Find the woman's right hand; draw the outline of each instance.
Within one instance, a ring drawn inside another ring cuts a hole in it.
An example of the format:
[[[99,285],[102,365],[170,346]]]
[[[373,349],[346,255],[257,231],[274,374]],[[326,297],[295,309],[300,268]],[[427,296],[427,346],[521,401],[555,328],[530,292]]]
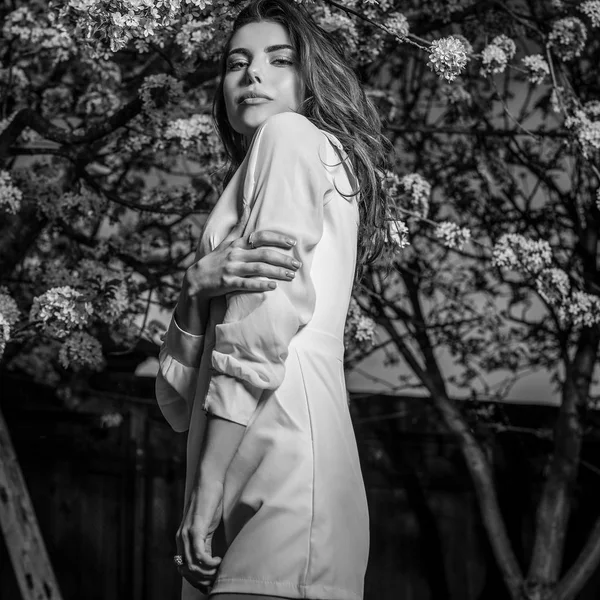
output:
[[[290,254],[266,247],[278,247],[289,251],[296,242],[285,235],[273,231],[263,230],[254,232],[253,237],[254,249],[248,242],[248,235],[241,236],[244,223],[246,219],[242,218],[221,243],[212,251],[194,263],[187,269],[185,278],[188,288],[187,292],[191,297],[199,293],[205,298],[223,295],[234,291],[255,292],[269,291],[277,287],[272,280],[292,281],[301,264]],[[260,279],[265,277],[270,279]]]

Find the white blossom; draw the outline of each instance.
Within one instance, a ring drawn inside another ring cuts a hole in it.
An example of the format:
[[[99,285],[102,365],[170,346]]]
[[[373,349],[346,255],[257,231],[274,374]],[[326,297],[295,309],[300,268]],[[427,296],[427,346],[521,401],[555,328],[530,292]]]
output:
[[[375,338],[376,322],[365,314],[354,297],[352,297],[350,302],[345,324],[344,341],[346,347],[352,346],[356,346],[360,349],[364,350],[373,344]]]
[[[209,115],[197,114],[193,114],[190,118],[184,119],[185,118],[177,119],[168,123],[165,129],[164,136],[167,139],[177,139],[183,148],[196,144],[202,137],[210,135],[213,131],[212,119]]]
[[[443,244],[449,248],[461,250],[465,244],[469,242],[471,238],[471,231],[467,228],[463,228],[454,223],[447,221],[445,221],[437,224],[434,234],[436,238],[440,239]]]
[[[7,318],[0,311],[0,360],[4,354],[5,349],[8,342],[10,338],[11,328]]]
[[[100,371],[105,367],[105,361],[102,354],[102,347],[100,343],[96,338],[85,332],[75,332],[65,339],[60,348],[59,353],[59,363],[66,369],[70,368],[75,371],[79,371],[85,369]]]
[[[503,34],[493,37],[491,44],[496,46],[500,48],[505,54],[508,60],[512,60],[516,52],[516,46],[515,41]]]
[[[587,30],[583,22],[579,19],[575,17],[567,17],[555,21],[548,38],[550,44],[555,50],[559,58],[563,61],[568,61],[578,57],[581,53],[585,45],[587,37]]]
[[[13,182],[10,173],[5,170],[0,170],[0,210],[4,210],[6,212],[16,214],[20,209],[22,197],[22,192]]]
[[[71,331],[87,325],[93,312],[92,304],[85,299],[82,293],[68,286],[63,286],[50,289],[40,296],[34,298],[28,321],[35,324],[44,334],[60,339],[67,337]]]
[[[562,320],[576,326],[581,325],[587,327],[600,323],[600,297],[581,291],[576,291],[571,296],[567,305],[563,307],[559,314]]]
[[[105,413],[101,415],[99,419],[101,427],[106,428],[112,428],[119,427],[122,423],[124,419],[122,414],[117,412],[111,413]]]
[[[495,266],[524,271],[534,274],[538,273],[550,264],[552,257],[551,248],[548,242],[543,240],[536,241],[528,239],[519,234],[504,234],[494,245],[492,252],[492,261]]]
[[[431,185],[424,177],[417,173],[410,173],[402,177],[399,182],[401,187],[408,196],[408,203],[407,210],[417,214],[424,219],[429,211],[429,199],[431,192]]]
[[[4,286],[0,286],[0,312],[11,327],[20,319],[21,313],[15,300],[10,294],[9,290]]]
[[[600,150],[600,121],[594,121],[590,120],[587,114],[582,110],[576,110],[573,115],[569,115],[565,120],[565,125],[568,129],[572,130],[581,149],[582,155],[586,158],[590,158]]]
[[[600,0],[588,0],[579,5],[579,10],[585,14],[590,20],[594,29],[600,27]]]
[[[562,270],[557,268],[548,268],[541,271],[536,280],[536,288],[541,297],[549,304],[555,306],[560,306],[568,298],[571,287],[568,274]]]
[[[467,57],[464,44],[461,40],[453,36],[433,41],[429,50],[430,54],[428,62],[428,66],[441,77],[449,81],[453,81],[465,67],[467,63]]]
[[[482,52],[482,66],[481,73],[484,74],[503,73],[508,63],[508,58],[505,52],[499,47],[491,43],[490,45],[486,46]]]
[[[545,58],[541,54],[536,54],[523,57],[522,62],[527,71],[528,80],[533,84],[541,84],[550,74],[549,66]]]
[[[403,14],[398,12],[394,12],[387,17],[385,21],[385,27],[394,35],[402,39],[408,35],[409,31],[409,26],[407,18]]]
[[[408,237],[409,232],[408,228],[404,221],[400,220],[392,220],[388,222],[389,238],[396,250],[402,249],[411,244]]]
[[[482,54],[482,74],[491,74],[504,72],[509,61],[513,58],[516,51],[516,45],[514,41],[505,35],[502,34],[493,38],[490,44],[483,49]]]
[[[583,109],[587,116],[592,120],[600,120],[600,100],[593,100],[587,102],[583,105]]]

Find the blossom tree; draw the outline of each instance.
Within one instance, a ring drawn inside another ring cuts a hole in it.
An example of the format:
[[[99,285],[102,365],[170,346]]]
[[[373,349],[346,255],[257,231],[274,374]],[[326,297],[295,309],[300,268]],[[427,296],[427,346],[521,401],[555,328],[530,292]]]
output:
[[[486,532],[511,599],[573,599],[600,562],[600,518],[573,564],[563,564],[565,540],[581,452],[586,408],[593,404],[592,387],[600,340],[600,311],[598,265],[600,115],[598,85],[591,72],[599,57],[600,2],[517,0],[506,2],[465,0],[449,3],[378,0],[304,1],[330,35],[340,40],[381,114],[399,155],[392,171],[380,174],[394,203],[386,221],[389,243],[385,257],[369,269],[351,304],[346,332],[348,366],[376,348],[385,349],[390,363],[404,362],[403,386],[424,389],[459,444],[472,477]],[[13,0],[0,2],[2,25],[0,51],[0,353],[3,368],[54,386],[66,404],[72,404],[92,373],[108,370],[112,357],[142,348],[154,356],[161,327],[149,316],[153,308],[173,309],[185,270],[193,256],[202,220],[220,193],[223,157],[211,122],[210,107],[218,77],[217,53],[241,3],[227,0]],[[562,399],[535,528],[535,541],[527,571],[518,562],[497,499],[491,465],[461,406],[448,391],[468,399],[503,398],[526,369],[546,368]],[[451,369],[439,359],[443,353],[455,362]]]

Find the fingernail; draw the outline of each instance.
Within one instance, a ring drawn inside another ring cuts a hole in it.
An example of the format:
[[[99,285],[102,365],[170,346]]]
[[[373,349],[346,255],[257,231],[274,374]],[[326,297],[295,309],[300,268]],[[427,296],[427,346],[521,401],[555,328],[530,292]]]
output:
[[[277,287],[276,283],[274,282],[270,282],[268,286],[269,288],[274,289]]]
[[[287,243],[292,246],[295,246],[296,245],[296,241],[291,239],[287,239]]]
[[[290,271],[286,271],[286,273],[285,273],[288,278],[291,279],[295,277],[295,273]]]
[[[299,268],[301,265],[302,264],[298,261],[294,259],[293,261],[292,259],[292,265],[297,268]]]

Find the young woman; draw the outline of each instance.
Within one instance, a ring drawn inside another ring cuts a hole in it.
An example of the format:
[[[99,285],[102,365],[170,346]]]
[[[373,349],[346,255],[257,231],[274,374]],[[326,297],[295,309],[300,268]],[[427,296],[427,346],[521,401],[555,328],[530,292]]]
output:
[[[290,0],[253,0],[240,13],[223,54],[222,79],[214,104],[214,117],[231,162],[226,187],[203,228],[196,263],[188,271],[181,295],[160,353],[157,398],[167,420],[176,431],[189,430],[184,517],[177,534],[176,564],[183,577],[183,599],[196,600],[209,592],[219,600],[286,598],[361,600],[369,549],[368,507],[353,428],[347,404],[343,367],[343,333],[351,292],[362,266],[380,255],[383,243],[386,202],[377,173],[385,168],[391,147],[382,135],[378,116],[338,50],[305,10]],[[296,273],[269,288],[280,267]],[[282,250],[255,249],[258,240]]]

